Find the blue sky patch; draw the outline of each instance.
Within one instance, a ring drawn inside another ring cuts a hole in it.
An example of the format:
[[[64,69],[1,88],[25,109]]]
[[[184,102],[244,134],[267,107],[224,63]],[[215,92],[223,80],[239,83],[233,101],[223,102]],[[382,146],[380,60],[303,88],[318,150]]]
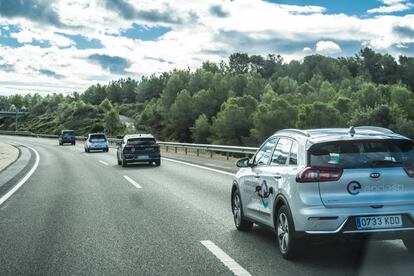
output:
[[[371,9],[377,8],[381,6],[385,6],[383,3],[377,0],[267,0],[268,2],[281,4],[292,5],[304,6],[308,5],[315,6],[319,6],[323,7],[327,9],[325,14],[336,14],[343,13],[349,15],[354,15],[364,17],[370,16],[375,16],[378,14],[368,14],[367,11]],[[412,13],[412,9],[403,12],[399,12],[391,13],[394,15],[403,15],[407,14]]]
[[[88,39],[87,37],[80,35],[72,35],[64,33],[56,33],[58,34],[66,37],[74,41],[75,42],[75,46],[76,48],[81,50],[88,49],[100,49],[104,48],[104,47],[100,40],[96,39]]]
[[[138,24],[134,23],[133,23],[131,27],[121,33],[121,35],[132,39],[137,39],[146,41],[155,40],[156,40],[166,33],[172,30],[170,29],[172,28],[161,27],[147,28]]]

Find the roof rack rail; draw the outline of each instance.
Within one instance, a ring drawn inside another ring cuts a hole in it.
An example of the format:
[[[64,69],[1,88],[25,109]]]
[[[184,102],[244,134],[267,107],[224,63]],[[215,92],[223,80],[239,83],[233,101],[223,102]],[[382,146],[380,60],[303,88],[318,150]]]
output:
[[[289,132],[298,134],[303,135],[307,137],[310,137],[309,133],[308,133],[305,131],[297,129],[282,129],[284,130],[280,130],[275,133],[278,133]]]
[[[369,130],[381,132],[385,134],[393,134],[395,133],[391,130],[386,128],[381,127],[369,126],[359,126],[354,128],[357,130]]]

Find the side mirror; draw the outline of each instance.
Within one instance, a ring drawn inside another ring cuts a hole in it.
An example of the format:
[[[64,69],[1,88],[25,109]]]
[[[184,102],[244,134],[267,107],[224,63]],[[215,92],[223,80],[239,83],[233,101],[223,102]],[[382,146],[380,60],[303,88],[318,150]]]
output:
[[[236,166],[240,168],[245,168],[250,167],[253,165],[250,163],[250,159],[247,157],[239,159],[236,163]]]

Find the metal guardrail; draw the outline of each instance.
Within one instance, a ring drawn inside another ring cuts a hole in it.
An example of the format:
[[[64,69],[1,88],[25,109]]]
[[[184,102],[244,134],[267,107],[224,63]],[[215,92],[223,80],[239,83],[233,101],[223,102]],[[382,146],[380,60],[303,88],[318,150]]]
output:
[[[215,153],[224,154],[227,160],[230,158],[230,155],[237,155],[252,156],[256,152],[258,148],[254,147],[248,147],[232,146],[222,145],[200,144],[185,143],[169,142],[164,142],[158,141],[157,143],[167,152],[171,151],[177,154],[179,149],[184,151],[185,155],[189,154],[191,150],[198,156],[203,153],[207,153],[211,159]],[[56,135],[44,134],[36,134],[26,131],[15,132],[13,131],[0,131],[0,134],[11,135],[26,136],[30,136],[42,138],[49,138],[56,139],[60,136]],[[113,146],[121,142],[122,139],[112,138],[108,138],[108,142]],[[76,136],[76,140],[81,141],[85,141],[87,137],[83,136]]]

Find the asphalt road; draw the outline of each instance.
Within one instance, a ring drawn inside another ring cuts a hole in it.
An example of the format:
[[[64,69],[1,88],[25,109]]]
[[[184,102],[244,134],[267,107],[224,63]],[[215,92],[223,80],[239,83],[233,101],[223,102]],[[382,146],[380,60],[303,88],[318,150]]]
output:
[[[276,237],[271,231],[257,226],[250,232],[245,233],[235,230],[230,209],[230,191],[232,179],[230,175],[163,159],[160,167],[141,165],[126,168],[116,165],[115,151],[111,149],[108,153],[83,153],[83,145],[59,147],[56,140],[0,136],[0,142],[12,142],[33,147],[39,153],[40,159],[38,168],[26,183],[0,207],[0,275],[28,274],[33,275],[233,275],[231,269],[239,272],[241,268],[255,275],[412,275],[414,270],[413,259],[400,241],[370,242],[361,253],[348,244],[336,242],[310,245],[300,260],[293,262],[282,259],[276,248]],[[201,241],[212,241],[222,253],[211,251]],[[223,252],[231,257],[230,262]]]

